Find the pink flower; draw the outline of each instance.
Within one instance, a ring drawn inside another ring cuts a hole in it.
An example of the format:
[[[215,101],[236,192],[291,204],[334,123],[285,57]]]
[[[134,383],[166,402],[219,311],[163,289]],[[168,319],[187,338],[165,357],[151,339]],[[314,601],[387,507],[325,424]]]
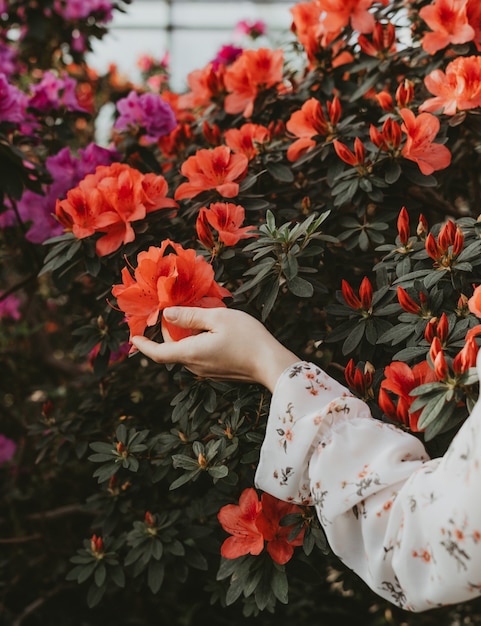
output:
[[[15,453],[17,446],[15,442],[2,434],[0,434],[0,465],[8,463],[13,457]]]
[[[261,20],[250,20],[246,19],[238,22],[234,30],[234,37],[239,36],[247,36],[254,40],[261,36],[266,34],[267,30],[266,24]]]
[[[16,321],[21,318],[21,314],[19,308],[21,304],[20,299],[16,295],[12,294],[3,298],[2,297],[3,294],[0,291],[0,320],[5,318],[9,318]]]
[[[84,19],[95,13],[98,21],[104,22],[112,20],[112,2],[105,0],[55,0],[54,5],[54,10],[61,15],[67,20],[77,20]]]

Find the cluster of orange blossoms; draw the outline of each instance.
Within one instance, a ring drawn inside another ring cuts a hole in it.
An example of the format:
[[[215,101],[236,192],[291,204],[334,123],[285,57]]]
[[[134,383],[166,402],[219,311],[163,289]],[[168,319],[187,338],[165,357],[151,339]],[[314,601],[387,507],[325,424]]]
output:
[[[294,547],[302,545],[304,537],[304,527],[294,539],[289,539],[293,526],[281,525],[281,521],[285,516],[297,513],[302,514],[302,509],[297,505],[282,501],[266,493],[262,494],[261,501],[253,488],[247,488],[241,494],[238,505],[231,504],[223,506],[219,511],[218,518],[224,530],[231,534],[222,544],[221,553],[224,558],[233,559],[249,554],[258,555],[264,550],[265,542],[267,551],[273,561],[281,565],[287,563],[291,558],[294,552]]]
[[[56,204],[56,217],[67,231],[72,231],[77,238],[82,239],[98,233],[103,234],[96,242],[96,251],[99,256],[105,256],[117,250],[121,245],[131,242],[136,238],[132,223],[143,219],[151,212],[166,208],[174,208],[178,206],[176,201],[167,197],[168,187],[164,177],[153,174],[145,174],[125,164],[114,163],[108,166],[98,166],[94,174],[89,174],[74,188],[70,190],[64,200],[58,200]]]

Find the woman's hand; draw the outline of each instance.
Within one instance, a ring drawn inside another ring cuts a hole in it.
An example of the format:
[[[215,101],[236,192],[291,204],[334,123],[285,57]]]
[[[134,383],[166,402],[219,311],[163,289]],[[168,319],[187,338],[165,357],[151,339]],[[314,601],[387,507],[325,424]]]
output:
[[[157,343],[144,337],[137,336],[132,338],[132,343],[137,349],[157,363],[181,363],[198,376],[215,379],[227,379],[258,383],[262,384],[272,392],[279,376],[287,367],[299,361],[298,357],[288,350],[274,338],[260,322],[246,313],[237,310],[224,308],[172,307],[164,310],[163,315],[167,321],[183,328],[189,329],[198,333],[175,342],[165,335],[163,343]]]

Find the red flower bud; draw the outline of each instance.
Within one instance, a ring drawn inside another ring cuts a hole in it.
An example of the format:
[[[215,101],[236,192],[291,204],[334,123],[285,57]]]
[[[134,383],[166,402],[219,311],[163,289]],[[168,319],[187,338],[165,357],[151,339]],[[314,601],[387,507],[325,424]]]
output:
[[[410,232],[409,221],[409,215],[405,207],[402,207],[398,217],[397,224],[398,233],[401,244],[404,246],[408,243],[409,239]]]
[[[361,283],[359,290],[360,299],[362,308],[367,311],[371,308],[372,304],[373,289],[369,280],[366,276]]]
[[[438,246],[438,244],[433,234],[429,233],[426,238],[425,245],[426,250],[430,258],[436,261],[442,256],[442,252]]]
[[[448,377],[449,369],[442,349],[437,355],[434,361],[434,370],[437,377],[439,381],[444,380]]]
[[[428,323],[425,328],[424,337],[427,342],[431,344],[435,336],[437,336],[437,323],[438,319],[437,317],[433,317]]]
[[[335,95],[332,101],[333,102],[327,101],[327,109],[330,121],[332,126],[336,127],[339,121],[342,111],[341,103],[338,97]]]
[[[456,374],[462,374],[472,367],[475,367],[479,348],[475,340],[474,336],[470,336],[467,340],[461,351],[457,354],[453,360],[453,369]]]
[[[422,239],[423,239],[428,231],[428,224],[426,218],[421,214],[420,214],[418,223],[416,231],[417,236]]]
[[[90,543],[90,548],[93,554],[98,555],[102,554],[103,552],[103,541],[102,537],[98,537],[94,534],[91,538]]]
[[[421,312],[421,306],[412,299],[408,294],[404,288],[397,286],[397,295],[399,303],[403,310],[409,313],[417,315]]]
[[[355,154],[344,144],[337,140],[333,141],[334,148],[337,154],[341,160],[350,165],[354,166],[358,164],[357,158]]]
[[[456,234],[455,235],[453,244],[452,253],[453,257],[457,257],[462,251],[464,247],[464,235],[460,227],[458,226],[456,230]]]
[[[442,227],[438,236],[438,244],[443,253],[447,253],[449,246],[453,244],[455,239],[456,233],[456,226],[452,220],[448,220]]]
[[[355,294],[352,288],[347,281],[343,279],[341,288],[344,299],[347,305],[352,308],[356,310],[362,308],[361,302],[359,298]]]
[[[441,342],[444,343],[448,336],[449,331],[449,327],[448,318],[444,312],[441,316],[437,325],[436,333]]]
[[[155,524],[155,519],[153,515],[148,511],[146,511],[145,516],[145,524],[150,527],[153,527]]]
[[[406,78],[405,80],[400,83],[396,91],[396,101],[400,109],[401,108],[406,108],[412,101],[414,97],[414,83]]]

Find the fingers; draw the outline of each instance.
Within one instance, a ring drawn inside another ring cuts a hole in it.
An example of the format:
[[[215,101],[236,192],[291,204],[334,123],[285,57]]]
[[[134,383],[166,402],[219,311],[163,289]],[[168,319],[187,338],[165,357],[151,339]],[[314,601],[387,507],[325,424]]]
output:
[[[160,344],[142,336],[135,336],[131,339],[131,343],[142,353],[149,358],[158,363],[170,363],[183,362],[184,342],[189,339],[187,338],[178,342],[167,342]]]
[[[217,308],[211,309],[206,309],[198,307],[168,307],[163,312],[163,316],[166,321],[182,328],[196,330],[212,330],[212,324],[213,312],[218,310]]]

